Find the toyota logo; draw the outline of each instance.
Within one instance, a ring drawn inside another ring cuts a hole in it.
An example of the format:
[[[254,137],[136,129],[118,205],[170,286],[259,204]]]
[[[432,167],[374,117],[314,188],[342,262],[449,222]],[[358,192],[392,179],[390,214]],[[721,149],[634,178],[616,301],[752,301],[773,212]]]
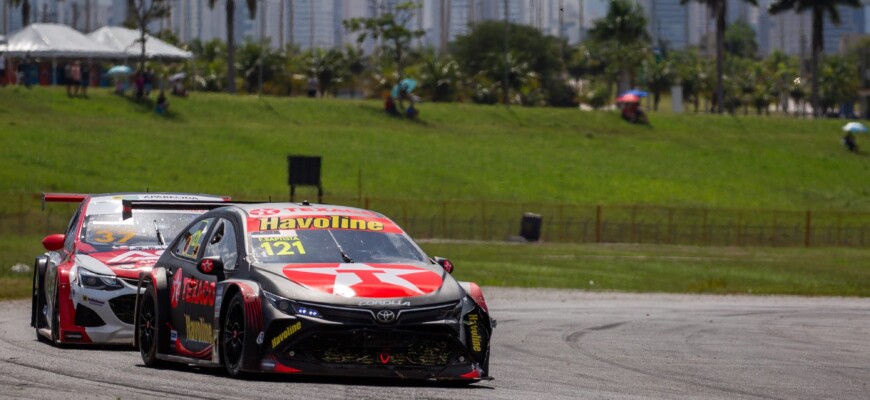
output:
[[[390,323],[394,321],[396,317],[395,313],[393,311],[389,310],[381,310],[376,314],[376,318],[378,322],[385,323]]]

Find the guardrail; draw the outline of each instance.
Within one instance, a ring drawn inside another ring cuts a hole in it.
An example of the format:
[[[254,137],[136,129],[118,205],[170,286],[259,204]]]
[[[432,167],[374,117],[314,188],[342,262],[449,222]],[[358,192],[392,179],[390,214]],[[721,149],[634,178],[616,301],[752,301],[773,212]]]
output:
[[[542,215],[541,240],[547,242],[578,243],[635,243],[716,246],[760,246],[789,247],[838,246],[861,247],[870,245],[870,212],[842,211],[811,211],[695,208],[635,205],[585,205],[491,201],[390,199],[369,197],[356,198],[326,196],[324,202],[361,207],[378,211],[392,218],[415,238],[424,239],[435,238],[473,240],[506,240],[518,236],[523,212],[531,212]],[[75,209],[75,204],[51,204],[42,212],[38,195],[28,193],[0,194],[0,235],[44,234],[63,231]],[[264,199],[270,196],[236,195],[236,199]],[[270,197],[276,200],[286,198],[286,194]]]

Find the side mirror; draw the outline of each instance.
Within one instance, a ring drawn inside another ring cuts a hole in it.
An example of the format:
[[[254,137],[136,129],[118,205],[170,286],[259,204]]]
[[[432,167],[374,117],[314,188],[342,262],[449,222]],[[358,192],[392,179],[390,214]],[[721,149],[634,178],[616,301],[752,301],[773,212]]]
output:
[[[454,265],[449,259],[440,257],[433,257],[432,259],[438,264],[448,273],[452,274],[452,273],[454,269]]]
[[[213,256],[211,257],[205,257],[201,259],[197,266],[198,271],[206,275],[223,276],[223,271],[224,267],[223,263],[218,256]]]
[[[64,245],[65,238],[65,234],[52,234],[45,237],[42,241],[43,246],[46,250],[51,251],[62,249]]]

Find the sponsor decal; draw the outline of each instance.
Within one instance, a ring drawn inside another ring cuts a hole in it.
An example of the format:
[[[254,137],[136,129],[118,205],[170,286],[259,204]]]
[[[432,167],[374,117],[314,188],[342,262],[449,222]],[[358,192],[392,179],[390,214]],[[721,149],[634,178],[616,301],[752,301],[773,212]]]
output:
[[[265,216],[279,214],[281,210],[270,208],[264,208],[262,209],[255,209],[250,211],[249,214],[255,216]]]
[[[271,342],[272,348],[275,349],[279,345],[285,340],[294,334],[298,332],[301,328],[301,322],[296,323],[288,327],[282,332],[273,338]]]
[[[177,340],[177,331],[175,330],[171,330],[170,333],[170,342],[175,343]]]
[[[425,295],[434,291],[442,285],[442,279],[440,275],[427,269],[411,265],[391,264],[372,264],[352,263],[350,264],[290,264],[283,269],[284,275],[289,279],[311,289],[346,297],[391,298]],[[375,303],[372,305],[405,305],[401,301],[393,300],[397,303]]]
[[[173,308],[177,307],[180,297],[186,304],[212,306],[215,304],[215,282],[210,282],[190,277],[182,277],[181,271],[179,270],[173,280],[173,290],[171,296],[171,304]]]
[[[389,300],[365,300],[367,301],[362,301],[357,304],[360,306],[411,306],[411,301]]]
[[[192,320],[189,315],[185,315],[185,323],[186,339],[190,341],[209,343],[212,341],[212,327],[210,323],[208,323],[201,317],[197,320]]]
[[[90,256],[107,265],[123,269],[139,269],[151,267],[155,264],[164,250],[136,250],[126,251],[122,250],[120,251],[114,251],[94,253],[87,254]]]
[[[396,317],[396,313],[391,310],[380,310],[380,311],[376,313],[376,318],[378,322],[385,323],[390,323],[394,321]]]
[[[177,308],[178,302],[183,286],[183,274],[181,269],[178,269],[175,273],[173,280],[171,296],[171,304],[172,308]]]
[[[390,361],[391,357],[389,354],[385,353],[379,353],[379,360],[382,364],[386,364]]]
[[[214,317],[217,318],[220,316],[220,304],[222,304],[224,286],[218,286],[216,289],[216,293],[214,305],[215,304],[219,306],[215,307]]]
[[[83,300],[89,304],[96,306],[102,306],[106,305],[104,300],[97,299],[84,295],[83,296]]]
[[[274,369],[276,365],[274,360],[268,359],[264,360],[263,360],[261,364],[261,367],[268,370]]]
[[[264,333],[262,330],[257,337],[256,342],[258,345],[262,345],[262,344],[264,341]]]
[[[213,260],[206,258],[201,261],[200,266],[202,270],[203,273],[210,273],[212,272],[214,268],[214,264]]]
[[[147,194],[145,195],[139,195],[138,198],[142,200],[202,200],[204,199],[209,200],[213,200],[210,198],[205,198],[197,196],[184,195],[168,194]]]
[[[340,216],[332,215],[334,216],[310,217],[275,217],[261,218],[257,227],[259,231],[286,230],[325,229],[362,230],[369,231],[384,231],[384,223],[373,219]]]
[[[134,263],[142,261],[149,261],[156,262],[159,257],[163,252],[163,250],[160,250],[153,253],[142,251],[128,251],[114,257],[105,262],[108,264],[125,264]]]
[[[477,313],[473,313],[468,315],[468,320],[467,324],[469,328],[472,350],[478,353],[482,351],[481,337],[479,331],[479,317]]]

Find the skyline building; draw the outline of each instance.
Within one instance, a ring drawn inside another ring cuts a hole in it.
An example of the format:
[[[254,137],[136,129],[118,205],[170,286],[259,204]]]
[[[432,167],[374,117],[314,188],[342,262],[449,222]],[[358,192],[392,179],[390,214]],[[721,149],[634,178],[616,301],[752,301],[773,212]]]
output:
[[[595,21],[606,16],[609,0],[414,0],[420,8],[416,16],[408,22],[409,28],[422,30],[425,35],[412,45],[446,51],[448,43],[469,32],[473,24],[487,20],[504,20],[506,10],[509,21],[534,27],[545,34],[564,38],[571,45],[586,38]],[[276,48],[292,44],[303,50],[313,47],[332,48],[356,43],[357,34],[345,31],[342,21],[356,17],[373,17],[392,9],[406,0],[257,0],[257,13],[250,15],[243,1],[237,1],[235,17],[235,41],[267,39],[271,47]],[[715,21],[706,5],[694,1],[682,5],[679,0],[634,0],[641,6],[648,18],[648,31],[655,44],[665,43],[668,48],[678,50],[693,45],[712,50],[715,33]],[[760,55],[765,56],[777,49],[806,58],[810,55],[812,22],[808,12],[799,15],[792,11],[773,16],[765,12],[772,0],[759,0],[758,7],[741,0],[727,0],[729,24],[743,19],[755,29]],[[31,22],[63,23],[86,33],[107,25],[122,25],[127,18],[127,0],[31,0]],[[208,7],[208,0],[173,0],[168,17],[150,24],[149,30],[153,33],[169,28],[183,43],[195,40],[226,40],[225,0],[217,1],[214,8]],[[843,38],[870,33],[870,0],[864,0],[864,6],[856,9],[843,6],[838,7],[842,22],[838,27],[825,18],[824,51],[830,53],[838,52]],[[20,7],[12,7],[4,0],[0,9],[1,34],[11,34],[22,28]],[[375,41],[369,38],[361,48],[368,54],[374,49]]]

